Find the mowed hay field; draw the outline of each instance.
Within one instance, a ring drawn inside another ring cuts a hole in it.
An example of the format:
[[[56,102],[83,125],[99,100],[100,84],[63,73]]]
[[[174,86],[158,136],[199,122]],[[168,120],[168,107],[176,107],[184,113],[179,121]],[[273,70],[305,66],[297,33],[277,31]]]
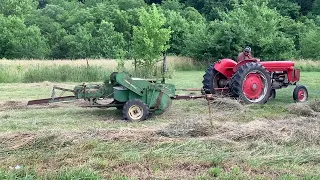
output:
[[[162,115],[154,116],[143,122],[127,122],[121,119],[121,112],[115,109],[106,109],[86,108],[80,107],[86,103],[81,100],[73,102],[59,103],[45,105],[25,106],[28,100],[50,97],[53,84],[68,88],[80,83],[71,82],[5,83],[0,84],[0,179],[13,179],[17,177],[29,179],[171,179],[319,179],[320,165],[320,113],[319,90],[320,72],[302,72],[301,84],[305,85],[309,91],[309,102],[304,104],[294,104],[292,97],[293,87],[277,91],[277,98],[264,105],[241,105],[236,101],[226,98],[215,100],[212,105],[212,115],[208,114],[207,101],[203,99],[174,101],[170,109]],[[204,71],[174,71],[167,83],[173,83],[179,88],[200,88]]]

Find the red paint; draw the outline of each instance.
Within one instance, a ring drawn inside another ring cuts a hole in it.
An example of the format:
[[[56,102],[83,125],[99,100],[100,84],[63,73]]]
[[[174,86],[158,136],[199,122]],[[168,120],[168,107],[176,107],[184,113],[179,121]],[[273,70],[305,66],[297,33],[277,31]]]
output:
[[[238,63],[231,59],[226,58],[219,61],[215,64],[214,68],[227,78],[229,81],[232,76],[240,67],[246,63],[255,62],[260,63],[266,70],[270,72],[279,71],[283,71],[287,72],[289,82],[294,83],[299,81],[300,79],[300,70],[296,69],[294,69],[294,62],[292,61],[272,61],[258,62],[254,60],[246,60],[239,63]]]
[[[288,79],[289,81],[295,83],[293,82],[298,82],[300,79],[300,70],[298,69],[293,69],[295,70],[288,71]]]
[[[237,64],[234,60],[230,59],[223,59],[219,61],[215,64],[214,68],[219,72],[229,79],[231,78],[234,73],[233,69]]]
[[[284,71],[293,70],[294,68],[294,62],[290,61],[267,61],[265,62],[260,62],[262,66],[264,66],[269,72],[280,71]]]
[[[298,100],[301,102],[305,101],[306,97],[306,93],[305,90],[302,89],[298,91]]]
[[[243,91],[246,96],[250,99],[258,99],[262,92],[264,88],[264,86],[260,76],[257,74],[255,74],[251,73],[253,74],[248,74],[244,82],[243,83]]]

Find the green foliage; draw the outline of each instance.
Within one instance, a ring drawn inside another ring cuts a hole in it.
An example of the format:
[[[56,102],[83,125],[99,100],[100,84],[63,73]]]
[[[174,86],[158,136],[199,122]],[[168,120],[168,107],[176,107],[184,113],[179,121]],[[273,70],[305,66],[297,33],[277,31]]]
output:
[[[269,0],[268,5],[271,9],[276,9],[280,14],[284,16],[288,16],[294,19],[298,18],[300,13],[300,9],[301,9],[299,5],[293,0]]]
[[[316,15],[320,15],[320,0],[315,0],[313,4],[312,13]]]
[[[293,58],[314,58],[319,56],[309,56],[302,45],[311,34],[309,24],[311,20],[315,23],[311,28],[320,27],[320,0],[314,0],[178,0],[157,0],[153,1],[135,0],[88,0],[83,2],[76,0],[21,0],[17,1],[7,0],[1,2],[0,11],[0,58],[51,58],[56,59],[73,58],[106,58],[129,59],[140,57],[137,59],[151,59],[147,62],[152,66],[154,59],[158,59],[153,53],[153,50],[158,57],[164,51],[171,54],[189,56],[201,60],[215,60],[226,57],[234,58],[244,46],[248,45],[252,46],[254,54],[264,60],[286,59]],[[160,28],[156,34],[168,32],[160,32],[166,29],[171,31],[168,41],[167,35],[155,36],[150,32],[153,27],[155,33]],[[159,23],[153,16],[154,7],[160,18]],[[165,46],[152,47],[154,41]],[[318,46],[314,46],[314,51],[318,51]],[[158,5],[151,5],[154,1]]]
[[[0,13],[0,32],[1,30],[0,39],[0,58],[42,58],[46,57],[47,53],[48,53],[48,49],[45,38],[41,37],[40,30],[37,26],[31,26],[27,27],[24,23],[23,19],[13,16],[5,17]]]
[[[243,4],[228,13],[221,13],[222,20],[217,20],[208,25],[202,25],[196,33],[191,35],[188,41],[187,52],[191,53],[191,55],[198,55],[197,59],[206,59],[210,57],[212,58],[218,59],[227,57],[235,59],[240,51],[241,52],[244,47],[248,45],[252,47],[254,55],[261,58],[263,60],[278,60],[291,58],[295,56],[294,41],[290,38],[286,37],[286,34],[280,31],[282,27],[281,24],[289,19],[283,17],[274,10],[270,9],[263,1],[257,1],[253,2],[249,1],[244,1]],[[193,47],[201,47],[197,49]]]
[[[221,18],[220,17],[220,12],[227,12],[233,9],[239,3],[238,0],[182,0],[182,2],[183,2],[188,6],[194,7],[196,9],[202,14],[209,20],[213,20]]]
[[[163,27],[165,24],[166,20],[163,14],[160,13],[154,4],[151,9],[146,9],[144,8],[139,11],[139,18],[140,26],[133,26],[133,56],[137,61],[137,65],[141,67],[145,67],[147,71],[152,69],[157,61],[161,56],[169,47],[167,44],[170,38],[171,30]]]
[[[320,43],[320,38],[319,33],[320,35],[320,29],[318,28],[316,29],[310,29],[305,33],[303,37],[301,37],[301,55],[306,58],[315,59],[320,59],[320,46],[319,41]]]
[[[312,10],[313,6],[313,2],[316,0],[296,0],[296,2],[300,5],[301,9],[300,12],[304,15],[306,15]]]
[[[1,0],[0,10],[0,14],[2,14],[5,16],[11,16],[24,17],[30,14],[34,13],[35,10],[37,6],[37,2],[33,0],[3,0],[2,2]]]

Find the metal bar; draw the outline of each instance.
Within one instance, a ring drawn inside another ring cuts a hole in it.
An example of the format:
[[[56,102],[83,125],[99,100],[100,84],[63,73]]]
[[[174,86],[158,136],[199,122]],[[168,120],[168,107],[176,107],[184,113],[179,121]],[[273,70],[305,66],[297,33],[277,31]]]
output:
[[[201,89],[199,88],[188,88],[184,89],[176,89],[177,92],[178,90],[181,91],[201,91]],[[227,88],[215,88],[215,90],[219,91],[224,90],[230,90]]]
[[[114,107],[121,107],[124,105],[122,104],[116,104],[110,103],[112,104],[108,104],[100,105],[101,104],[95,105],[90,105],[80,106],[83,107],[107,107],[105,108]]]
[[[187,99],[196,99],[203,98],[206,96],[202,95],[197,95],[193,96],[189,95],[177,95],[172,98],[178,100]]]
[[[62,88],[60,87],[54,87],[54,89],[58,89],[59,90],[73,92],[74,94],[74,90]]]
[[[227,88],[215,88],[215,90],[230,90]]]
[[[59,102],[63,101],[67,101],[76,100],[76,97],[74,96],[66,96],[64,97],[52,98],[44,99],[34,100],[28,101],[28,104],[27,105],[41,104],[48,103]]]
[[[185,89],[176,89],[177,92],[177,90],[184,91],[201,91],[201,89],[199,88],[189,88]]]
[[[204,95],[177,95],[172,98],[173,99],[177,100],[181,100],[185,99],[183,100],[190,99],[197,99],[204,98],[208,100],[212,100],[216,97],[215,96],[211,94],[208,94]]]

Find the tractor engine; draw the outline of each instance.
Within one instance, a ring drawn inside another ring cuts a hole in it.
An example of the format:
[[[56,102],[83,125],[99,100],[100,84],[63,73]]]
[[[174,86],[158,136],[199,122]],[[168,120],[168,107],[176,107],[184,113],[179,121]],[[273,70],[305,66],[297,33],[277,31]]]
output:
[[[281,89],[283,87],[287,87],[289,84],[287,74],[287,72],[283,71],[274,71],[276,72],[271,72],[270,75],[272,83],[272,89]]]

